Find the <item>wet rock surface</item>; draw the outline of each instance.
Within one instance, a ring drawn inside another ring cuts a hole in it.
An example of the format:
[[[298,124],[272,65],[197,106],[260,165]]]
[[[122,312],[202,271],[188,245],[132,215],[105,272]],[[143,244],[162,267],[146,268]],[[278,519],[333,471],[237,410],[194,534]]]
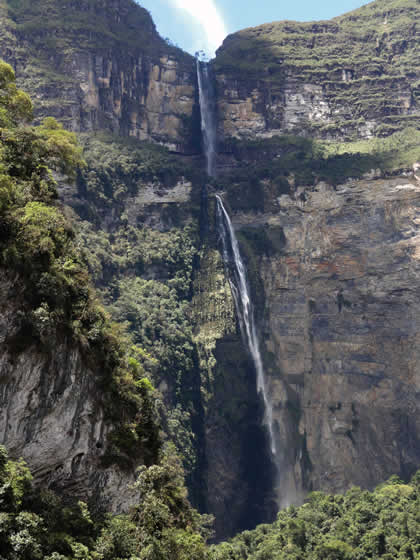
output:
[[[420,464],[420,443],[419,406],[420,376],[418,345],[420,326],[417,320],[419,295],[419,219],[420,187],[415,177],[366,181],[350,181],[335,188],[320,183],[306,194],[306,201],[286,195],[279,197],[277,208],[270,214],[237,213],[232,219],[239,232],[245,227],[282,227],[287,243],[275,256],[257,255],[264,296],[264,310],[260,309],[260,327],[265,349],[266,372],[272,393],[279,446],[286,457],[280,473],[284,495],[298,496],[312,489],[342,491],[354,484],[370,488],[395,472],[407,478]]]

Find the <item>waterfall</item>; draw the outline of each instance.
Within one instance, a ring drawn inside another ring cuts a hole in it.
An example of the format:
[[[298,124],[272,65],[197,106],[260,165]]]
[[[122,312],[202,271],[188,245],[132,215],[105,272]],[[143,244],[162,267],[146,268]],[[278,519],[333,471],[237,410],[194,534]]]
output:
[[[197,59],[197,73],[199,92],[199,100],[201,115],[201,127],[207,166],[207,174],[212,177],[215,175],[216,149],[217,133],[215,95],[213,81],[210,77],[210,71],[208,63],[201,61]]]
[[[257,378],[257,390],[262,395],[265,409],[264,422],[268,429],[272,454],[276,457],[276,446],[273,425],[273,409],[268,393],[255,322],[254,314],[246,271],[240,252],[238,242],[229,216],[220,197],[216,195],[217,205],[217,218],[222,244],[224,262],[232,269],[232,276],[230,282],[240,325],[242,337],[251,355],[255,367]]]
[[[276,447],[273,426],[273,409],[268,393],[255,322],[254,314],[245,266],[241,257],[238,242],[231,221],[220,197],[216,195],[217,205],[217,221],[222,243],[224,263],[232,270],[230,281],[231,289],[235,303],[243,340],[249,351],[253,361],[256,372],[258,393],[262,394],[265,410],[264,421],[268,429],[272,454],[276,456]],[[207,174],[214,178],[215,172],[217,133],[215,92],[208,63],[197,60],[197,75],[199,91],[199,99],[201,115],[201,129],[207,165]]]

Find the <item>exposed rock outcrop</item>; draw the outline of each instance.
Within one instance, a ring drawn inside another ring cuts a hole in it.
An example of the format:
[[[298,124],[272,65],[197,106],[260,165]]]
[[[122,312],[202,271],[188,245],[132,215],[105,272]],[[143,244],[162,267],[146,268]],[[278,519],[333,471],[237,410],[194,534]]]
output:
[[[420,374],[418,345],[420,329],[417,319],[419,312],[419,222],[420,189],[415,177],[363,181],[350,181],[335,188],[321,182],[312,190],[298,189],[295,196],[282,195],[273,210],[262,215],[251,211],[234,213],[233,220],[240,235],[241,228],[254,228],[270,235],[270,230],[281,227],[285,237],[285,246],[267,255],[248,243],[247,250],[257,262],[253,278],[256,290],[265,303],[259,309],[261,333],[265,349],[265,359],[277,426],[278,447],[284,456],[280,461],[280,495],[284,503],[311,489],[342,491],[354,484],[370,488],[394,473],[408,478],[420,465],[420,434],[419,415]]]
[[[157,33],[153,22],[148,12],[130,0],[117,0],[113,2],[98,1],[94,3],[82,0],[65,3],[50,1],[49,10],[43,1],[32,1],[30,8],[23,2],[12,3],[2,0],[0,4],[0,16],[3,29],[0,33],[0,56],[15,67],[20,87],[29,92],[36,102],[36,117],[55,116],[70,129],[79,132],[106,130],[117,134],[162,143],[174,151],[195,152],[199,149],[199,118],[195,86],[196,80],[194,58],[178,49],[167,44]]]
[[[419,33],[417,23],[420,13],[419,3],[414,0],[400,0],[389,5],[388,0],[379,0],[346,15],[327,21],[305,23],[289,22],[277,22],[241,31],[228,37],[218,52],[215,62],[219,99],[220,139],[267,137],[291,132],[331,139],[367,138],[377,135],[385,135],[410,125],[418,126],[420,119],[419,96],[419,71],[417,61]]]
[[[73,339],[63,336],[57,338],[53,351],[48,351],[34,339],[27,340],[22,329],[25,317],[23,301],[20,301],[19,278],[10,276],[0,271],[0,443],[7,447],[12,457],[23,457],[30,466],[36,483],[64,492],[83,500],[93,502],[95,506],[118,512],[125,511],[138,497],[132,486],[135,480],[135,472],[123,471],[116,466],[105,467],[103,461],[107,446],[107,436],[112,426],[105,416],[98,389],[100,372],[95,371]]]

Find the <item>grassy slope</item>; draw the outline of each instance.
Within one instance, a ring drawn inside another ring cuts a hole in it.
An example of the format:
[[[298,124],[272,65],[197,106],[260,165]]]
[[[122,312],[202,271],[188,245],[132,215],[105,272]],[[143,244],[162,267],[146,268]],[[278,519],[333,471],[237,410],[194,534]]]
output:
[[[131,0],[120,0],[112,5],[104,0],[81,0],[70,2],[59,0],[6,0],[9,10],[9,16],[15,21],[17,32],[21,34],[35,46],[40,46],[58,50],[69,48],[81,50],[88,48],[103,49],[111,47],[122,46],[126,48],[140,48],[156,56],[163,48],[167,51],[168,47],[157,33],[155,26],[148,11]]]
[[[408,125],[418,125],[420,121],[418,102],[420,94],[420,74],[418,62],[418,53],[420,4],[418,0],[379,0],[343,16],[327,21],[303,23],[288,21],[277,22],[246,29],[228,37],[219,51],[215,63],[216,71],[239,80],[256,80],[266,82],[274,90],[281,88],[285,80],[321,85],[333,111],[344,104],[351,105],[351,113],[337,116],[335,120],[379,119],[382,123],[380,134],[387,135]],[[411,94],[412,109],[404,112],[402,97],[409,98]],[[347,72],[347,81],[343,79],[343,71]]]

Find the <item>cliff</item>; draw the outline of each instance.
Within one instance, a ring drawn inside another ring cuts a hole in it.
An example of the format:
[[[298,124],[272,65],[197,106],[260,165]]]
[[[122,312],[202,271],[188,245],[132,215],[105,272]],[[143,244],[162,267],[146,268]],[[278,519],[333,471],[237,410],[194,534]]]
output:
[[[135,466],[128,470],[122,470],[112,465],[105,467],[104,458],[109,443],[108,436],[114,427],[105,413],[102,399],[97,396],[100,374],[93,364],[89,363],[83,351],[71,337],[60,335],[55,342],[53,351],[45,349],[35,338],[28,344],[23,344],[22,335],[25,313],[30,313],[22,298],[23,289],[20,277],[5,274],[2,268],[0,281],[1,285],[0,308],[1,312],[0,333],[1,355],[0,424],[1,428],[0,439],[14,457],[23,457],[31,466],[35,482],[39,485],[57,490],[95,504],[96,508],[124,511],[128,505],[136,501],[138,495],[130,488],[135,479]],[[138,459],[138,464],[144,463],[144,457]]]
[[[329,22],[308,23],[280,22],[242,31],[227,38],[214,61],[220,144],[217,179],[208,179],[203,170],[195,60],[160,39],[147,12],[128,0],[86,2],[1,0],[0,54],[16,67],[19,83],[36,97],[36,118],[51,114],[80,135],[87,164],[73,185],[59,178],[59,192],[104,303],[142,352],[140,358],[160,392],[161,423],[183,457],[191,498],[201,509],[215,513],[218,538],[274,518],[277,505],[300,501],[311,490],[344,491],[354,483],[369,488],[395,473],[408,478],[420,464],[418,320],[418,231],[419,91],[417,22],[420,2],[412,0],[378,1]],[[108,430],[94,395],[103,391],[88,373],[92,369],[70,339],[62,338],[57,346],[65,357],[41,356],[33,346],[12,357],[4,353],[5,368],[14,374],[2,386],[4,415],[13,401],[11,429],[2,436],[14,455],[26,455],[40,481],[54,486],[57,480],[68,490],[109,485],[103,496],[115,510],[127,499],[121,488],[128,476],[117,469],[98,468],[99,444]],[[221,194],[230,212],[248,270],[270,393],[273,401],[278,457],[273,462],[262,423],[264,408],[256,389],[254,368],[242,340],[227,272],[221,258],[213,194]],[[2,304],[7,318],[21,308],[21,302],[5,295]],[[47,27],[43,20],[47,6],[51,16]],[[13,331],[13,322],[6,320],[2,328]],[[6,280],[4,294],[10,294],[10,279]]]
[[[310,489],[328,489],[341,492],[353,484],[370,487],[394,472],[408,478],[419,465],[419,377],[417,347],[418,329],[415,318],[417,314],[418,236],[417,215],[420,183],[412,176],[387,179],[349,181],[334,188],[326,183],[318,183],[312,189],[298,188],[295,197],[281,195],[269,211],[257,213],[253,210],[235,210],[233,220],[246,252],[253,261],[253,284],[258,297],[261,337],[264,342],[266,371],[273,403],[279,453],[280,500],[286,504]],[[283,238],[282,244],[268,244],[280,230]]]
[[[0,4],[1,30],[1,56],[16,69],[20,86],[37,100],[37,117],[55,116],[70,129],[79,132],[83,131],[106,130],[118,134],[163,143],[175,151],[195,151],[194,140],[199,130],[199,121],[195,87],[195,59],[165,42],[157,33],[153,22],[148,12],[130,0],[103,1],[91,2],[84,0],[69,2],[51,0],[47,2],[22,0],[12,1],[2,0]]]
[[[1,60],[0,67],[0,183],[0,287],[0,356],[0,401],[1,439],[15,457],[24,456],[30,462],[37,483],[95,503],[96,508],[122,509],[139,496],[131,487],[137,466],[157,462],[161,443],[150,383],[143,368],[117,326],[112,324],[97,299],[88,274],[87,267],[70,221],[65,218],[62,207],[57,201],[58,195],[52,169],[69,180],[74,179],[76,167],[84,165],[75,135],[67,131],[53,118],[46,119],[40,127],[29,126],[32,109],[30,98],[16,87],[13,69]]]
[[[419,33],[418,24],[420,6],[417,0],[378,0],[346,15],[327,21],[300,23],[290,21],[267,24],[241,31],[228,37],[218,51],[215,66],[217,77],[219,105],[219,135],[229,144],[230,138],[246,138],[265,137],[292,132],[313,137],[341,140],[387,135],[408,126],[418,126],[420,116],[419,101],[419,71],[417,62]]]

